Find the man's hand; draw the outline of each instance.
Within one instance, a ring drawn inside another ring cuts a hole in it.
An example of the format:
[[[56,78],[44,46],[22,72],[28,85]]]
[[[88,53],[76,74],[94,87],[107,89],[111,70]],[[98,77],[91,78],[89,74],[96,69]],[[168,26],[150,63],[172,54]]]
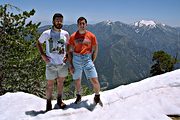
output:
[[[74,70],[75,71],[73,66],[71,66],[70,65],[69,70],[72,76],[74,74]]]
[[[68,59],[66,58],[68,57],[64,57],[63,62],[66,63]]]
[[[38,41],[37,40],[36,46],[38,49],[40,53],[42,58],[46,64],[50,62],[49,58],[51,58],[47,56],[43,51],[43,49],[41,43]]]

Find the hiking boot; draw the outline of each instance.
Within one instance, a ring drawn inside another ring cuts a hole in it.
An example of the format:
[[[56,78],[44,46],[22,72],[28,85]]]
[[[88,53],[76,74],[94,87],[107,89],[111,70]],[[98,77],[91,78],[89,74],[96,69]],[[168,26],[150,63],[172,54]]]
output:
[[[52,107],[51,100],[47,100],[46,108],[46,112],[52,110]]]
[[[57,98],[57,106],[58,104],[60,109],[64,109],[66,106],[66,104],[62,102],[61,96]]]
[[[77,104],[81,102],[81,95],[77,94],[76,95],[77,97],[75,102],[73,103]]]
[[[100,102],[100,95],[95,95],[94,97],[94,101],[96,104]]]

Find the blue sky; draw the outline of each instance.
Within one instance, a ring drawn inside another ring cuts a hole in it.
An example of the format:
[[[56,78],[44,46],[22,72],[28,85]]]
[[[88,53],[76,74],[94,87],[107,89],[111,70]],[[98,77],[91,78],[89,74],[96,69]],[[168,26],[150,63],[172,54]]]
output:
[[[124,23],[130,24],[143,19],[146,20],[152,20],[172,26],[176,27],[179,26],[180,28],[180,0],[0,0],[0,5],[7,3],[11,4],[18,7],[22,10],[24,11],[28,11],[34,8],[36,11],[35,15],[31,18],[33,22],[42,22],[42,25],[49,24],[51,24],[52,17],[54,13],[59,12],[63,14],[64,16],[64,24],[69,24],[76,23],[77,18],[80,16],[84,16],[88,19],[88,23],[92,24],[107,20],[116,21],[120,21]]]

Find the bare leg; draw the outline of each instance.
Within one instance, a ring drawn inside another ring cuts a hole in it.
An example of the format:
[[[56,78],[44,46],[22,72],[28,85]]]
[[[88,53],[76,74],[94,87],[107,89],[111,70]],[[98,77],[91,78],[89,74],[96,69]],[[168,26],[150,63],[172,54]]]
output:
[[[47,100],[51,100],[52,99],[52,95],[54,83],[54,80],[48,80],[47,83],[46,92],[46,96]]]
[[[49,80],[47,81],[46,94],[47,102],[46,107],[46,111],[52,110],[52,106],[51,102],[53,89],[54,84],[54,80]]]
[[[65,77],[58,77],[57,79],[57,83],[58,93],[58,97],[62,95],[63,91],[63,88]]]
[[[64,84],[65,77],[58,77],[57,80],[58,96],[57,97],[57,103],[61,109],[64,109],[66,106],[66,104],[62,102],[63,86]]]
[[[90,79],[93,86],[93,91],[94,89],[95,94],[99,94],[100,90],[100,85],[98,79],[99,78],[92,78]]]
[[[81,79],[80,78],[76,80],[75,79],[75,83],[76,93],[80,95],[81,93]]]
[[[94,101],[97,105],[98,102],[102,107],[103,105],[100,99],[100,93],[99,95],[100,89],[100,85],[98,79],[99,78],[91,78],[91,82],[93,85],[94,93],[95,91]]]
[[[76,81],[75,79],[75,83],[76,93],[76,101],[73,103],[78,104],[81,100],[81,79],[77,79]]]

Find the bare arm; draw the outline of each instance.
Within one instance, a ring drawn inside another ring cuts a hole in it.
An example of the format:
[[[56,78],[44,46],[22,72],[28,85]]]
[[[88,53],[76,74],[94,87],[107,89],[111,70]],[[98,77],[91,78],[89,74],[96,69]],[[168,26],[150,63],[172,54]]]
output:
[[[46,63],[50,62],[50,61],[48,57],[44,52],[41,44],[39,41],[37,41],[36,46],[38,49],[40,53],[42,58],[45,62]]]
[[[92,60],[94,62],[95,62],[98,52],[98,45],[96,45],[94,46],[93,47]]]
[[[68,53],[68,59],[70,66],[69,67],[71,75],[72,74],[74,73],[74,68],[72,60],[73,58],[73,48],[70,44],[69,46]]]
[[[73,47],[70,45],[69,44],[68,51],[68,60],[70,64],[70,66],[73,66],[72,60],[73,54]]]

